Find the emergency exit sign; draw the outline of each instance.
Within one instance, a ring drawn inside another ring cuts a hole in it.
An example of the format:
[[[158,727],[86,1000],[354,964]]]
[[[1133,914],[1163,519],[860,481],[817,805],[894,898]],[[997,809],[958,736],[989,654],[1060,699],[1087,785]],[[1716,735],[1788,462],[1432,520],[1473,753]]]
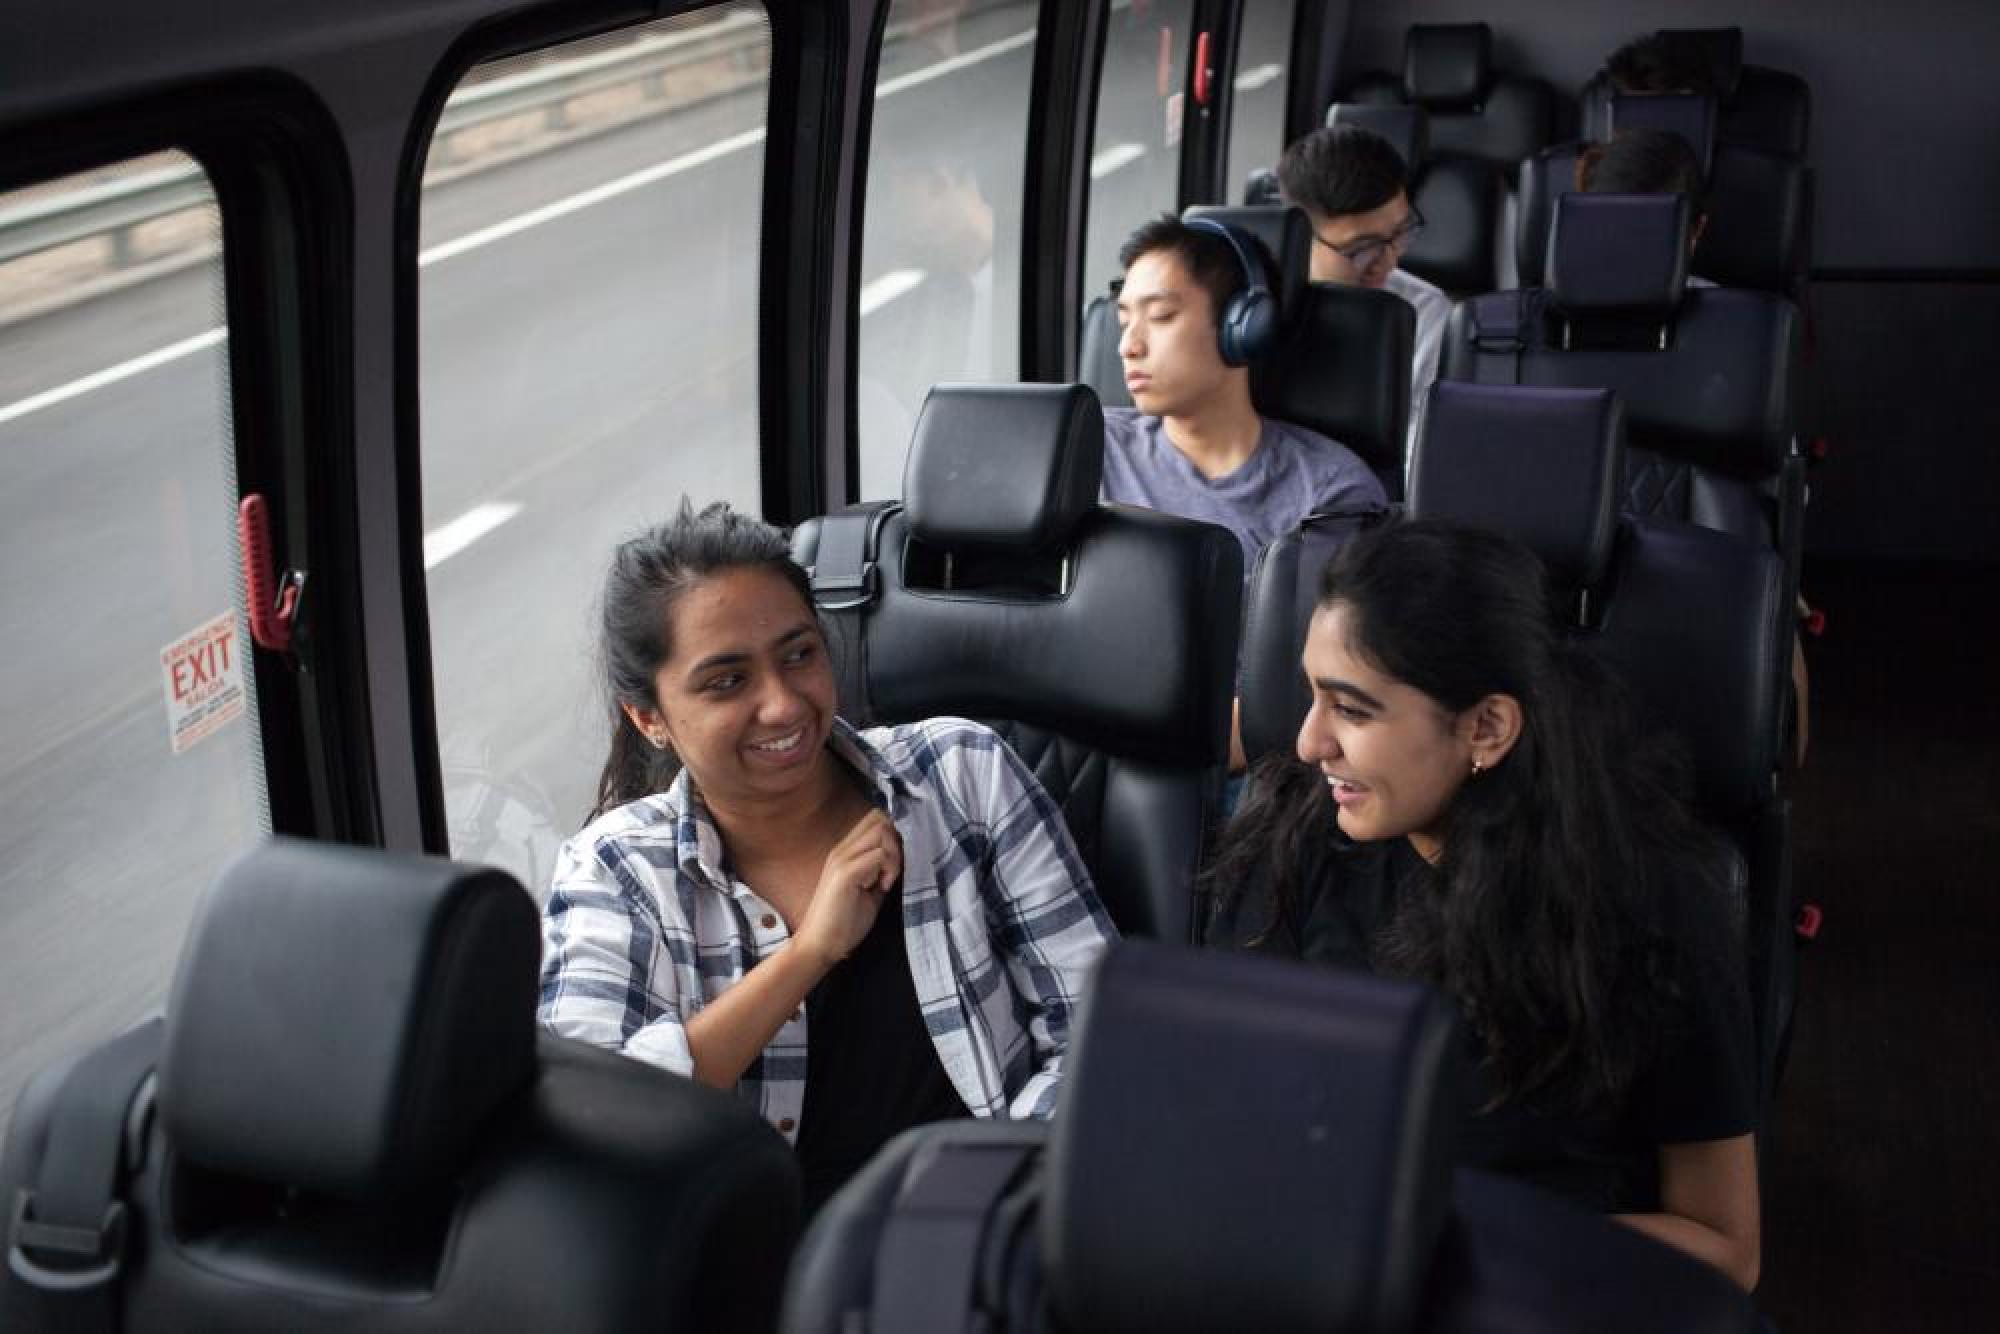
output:
[[[236,634],[236,615],[228,611],[160,651],[172,752],[180,754],[244,713],[245,695]]]

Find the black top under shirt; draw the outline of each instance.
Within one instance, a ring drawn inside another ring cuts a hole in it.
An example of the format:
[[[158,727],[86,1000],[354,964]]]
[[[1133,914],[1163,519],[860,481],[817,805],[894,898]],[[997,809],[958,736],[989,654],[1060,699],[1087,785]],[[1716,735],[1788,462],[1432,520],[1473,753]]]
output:
[[[1482,1043],[1468,1024],[1461,1023],[1467,1072],[1465,1108],[1456,1154],[1459,1163],[1525,1180],[1599,1212],[1650,1212],[1659,1209],[1658,1145],[1731,1138],[1755,1130],[1753,1033],[1740,958],[1721,925],[1690,920],[1689,904],[1679,903],[1668,916],[1677,939],[1691,945],[1681,1012],[1665,1031],[1651,1060],[1617,1106],[1593,1113],[1543,1111],[1511,1103],[1482,1113],[1492,1094]],[[1365,845],[1336,837],[1322,840],[1303,859],[1300,901],[1279,914],[1266,884],[1254,884],[1221,905],[1206,936],[1211,943],[1373,972],[1370,943],[1391,917],[1399,892],[1435,892],[1434,873],[1403,837]],[[1700,950],[1715,952],[1719,940],[1726,959],[1702,961]]]
[[[807,1214],[815,1211],[893,1136],[917,1124],[969,1115],[942,1065],[919,1008],[908,960],[903,917],[902,886],[899,882],[885,897],[865,938],[807,994],[807,1071],[796,1151],[802,1171]]]

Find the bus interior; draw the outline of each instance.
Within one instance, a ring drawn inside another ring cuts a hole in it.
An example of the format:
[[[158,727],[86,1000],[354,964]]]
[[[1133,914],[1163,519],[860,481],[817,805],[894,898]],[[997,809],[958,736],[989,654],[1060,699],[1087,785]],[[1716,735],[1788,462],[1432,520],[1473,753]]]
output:
[[[1401,136],[1428,228],[1406,261],[1459,301],[1444,380],[1574,384],[1486,341],[1493,293],[1543,286],[1553,216],[1578,233],[1573,157],[1622,111],[1600,72],[1607,52],[1661,27],[1723,34],[1730,96],[1693,99],[1716,188],[1760,218],[1710,252],[1723,288],[1753,290],[1779,323],[1751,493],[1775,526],[1761,553],[1811,674],[1804,707],[1744,741],[1745,677],[1658,674],[1660,712],[1757,750],[1751,859],[1762,867],[1761,1319],[1793,1330],[1985,1329],[1998,1306],[2000,917],[1989,897],[2000,834],[1995,616],[2000,614],[2000,396],[1999,8],[1961,3],[1445,0],[190,0],[88,6],[17,0],[0,17],[0,394],[6,667],[0,1133],[35,1082],[182,999],[193,1014],[259,1011],[255,866],[272,876],[270,931],[295,933],[295,984],[339,988],[359,957],[457,1023],[487,996],[411,945],[413,902],[452,903],[492,867],[539,901],[556,851],[590,813],[607,725],[591,658],[593,599],[611,546],[683,503],[722,500],[830,548],[823,515],[904,499],[912,441],[978,403],[937,384],[1038,385],[1012,475],[1037,468],[1066,384],[1122,395],[1105,298],[1123,237],[1149,217],[1212,209],[1260,238],[1284,272],[1302,272],[1269,173],[1286,143],[1340,116]],[[661,1312],[614,1284],[598,1309],[565,1308],[566,1283],[510,1313],[425,1301],[429,1279],[384,1257],[418,1233],[437,1259],[436,1217],[380,1237],[348,1216],[354,1262],[315,1274],[310,1328],[751,1327],[774,1319],[793,1245],[781,1154],[696,1129],[631,1172],[667,1215],[698,1194],[676,1175],[741,1153],[672,1263],[704,1264],[731,1247],[754,1290]],[[215,1151],[304,1155],[334,1192],[456,1152],[449,1141],[394,1143],[375,1161],[327,1129],[358,1048],[329,1039],[321,1088],[272,1086],[227,1048],[177,1036],[167,1011],[167,1053]],[[1403,498],[1408,336],[1385,306],[1328,300],[1322,342],[1257,382],[1261,406],[1347,440]],[[1233,594],[1186,672],[1223,684],[1178,716],[1116,715],[1120,665],[1077,685],[1084,734],[1214,776],[1239,622]],[[941,620],[924,701],[987,706],[1060,685],[1068,661],[1023,662]],[[1631,432],[1702,405],[1752,354],[1732,344],[1708,370],[1618,385]],[[1571,1261],[1651,1302],[1658,1328],[1707,1327],[1640,1255],[1579,1235]],[[1745,609],[1689,593],[1637,657],[1701,638]],[[1120,970],[1130,996],[1230,982],[1141,949]],[[1113,1227],[1200,1202],[1146,1193],[1133,1174],[1103,1187]],[[539,1087],[588,1107],[618,1075],[577,1060]],[[326,874],[366,919],[317,916],[282,887]],[[479,1085],[479,1066],[414,1042],[411,1078]],[[185,1327],[185,1312],[99,1284],[133,1329]],[[1256,1110],[1174,1129],[1252,1151]],[[1071,1328],[1117,1327],[1109,1277],[1069,1305]],[[544,1255],[563,1246],[563,1199],[522,1224]],[[1120,929],[1190,940],[1156,898]],[[1562,1273],[1557,1241],[1488,1258]],[[391,853],[397,860],[315,863],[299,846]],[[226,1289],[226,1239],[188,1269]],[[1226,1265],[1249,1245],[1220,1224],[1204,1252]],[[1440,435],[1472,397],[1445,395],[1423,428]],[[1523,1296],[1512,1329],[1566,1326]],[[39,1244],[10,1198],[10,1256]],[[1273,1272],[1320,1264],[1302,1236]],[[1200,819],[1155,833],[1176,848],[1206,830]],[[1371,1307],[1342,1328],[1420,1320]],[[1110,1247],[1096,1274],[1150,1263]],[[285,1323],[254,1304],[233,1328]],[[1160,1294],[1202,1278],[1155,1269]]]

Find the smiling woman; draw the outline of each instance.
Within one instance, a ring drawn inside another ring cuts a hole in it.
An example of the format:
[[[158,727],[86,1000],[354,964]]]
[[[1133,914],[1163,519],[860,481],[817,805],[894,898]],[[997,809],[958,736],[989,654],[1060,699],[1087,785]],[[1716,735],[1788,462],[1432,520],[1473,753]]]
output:
[[[1462,1162],[1527,1179],[1681,1247],[1753,1287],[1760,1264],[1754,1085],[1740,958],[1711,841],[1692,819],[1678,765],[1637,732],[1607,673],[1562,635],[1540,561],[1509,538],[1441,523],[1409,520],[1356,539],[1326,568],[1301,660],[1313,697],[1296,739],[1300,765],[1261,763],[1209,878],[1224,906],[1209,935],[1219,943],[1424,980],[1453,996],[1473,1037]]]
[[[779,531],[719,504],[678,518],[620,546],[604,588],[602,647],[613,737],[592,822],[562,848],[544,921],[541,1018],[547,1027],[743,1095],[796,1146],[814,1208],[898,1131],[922,1122],[959,1116],[1044,1118],[1053,1113],[1074,1005],[1086,971],[1115,934],[1056,807],[1005,744],[983,726],[952,718],[858,732],[839,719],[833,674],[805,579]]]

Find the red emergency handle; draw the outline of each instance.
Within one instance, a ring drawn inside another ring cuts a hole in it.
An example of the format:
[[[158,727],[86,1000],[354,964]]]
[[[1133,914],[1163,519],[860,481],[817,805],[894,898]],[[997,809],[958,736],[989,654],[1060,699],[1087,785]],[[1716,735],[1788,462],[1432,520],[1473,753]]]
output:
[[[299,590],[295,580],[280,580],[272,562],[268,506],[261,493],[250,493],[240,502],[238,522],[239,540],[244,566],[246,597],[251,635],[256,645],[275,652],[289,652],[292,646],[293,622]]]
[[[1211,34],[1205,31],[1199,34],[1196,45],[1194,75],[1194,96],[1197,106],[1205,107],[1210,103],[1212,74],[1211,63]]]

